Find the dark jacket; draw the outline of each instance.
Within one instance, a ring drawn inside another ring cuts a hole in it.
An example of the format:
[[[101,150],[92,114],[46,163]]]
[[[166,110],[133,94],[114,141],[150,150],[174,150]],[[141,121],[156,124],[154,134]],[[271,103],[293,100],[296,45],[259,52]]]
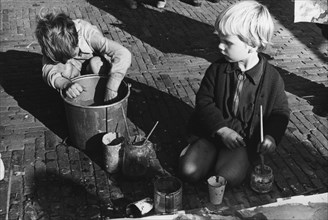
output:
[[[191,132],[198,136],[208,138],[214,138],[216,131],[223,127],[230,127],[228,118],[231,117],[228,108],[228,89],[230,84],[227,70],[233,65],[225,60],[220,60],[210,65],[206,72],[196,96],[196,105],[195,110],[191,118],[190,124]],[[251,144],[256,146],[260,139],[260,105],[263,106],[264,135],[268,134],[272,136],[278,145],[285,131],[289,120],[290,112],[287,99],[284,88],[284,84],[283,80],[276,69],[272,65],[268,63],[264,56],[259,54],[261,60],[263,58],[263,73],[259,85],[257,94],[254,103],[254,111],[249,126],[246,137],[246,144]]]

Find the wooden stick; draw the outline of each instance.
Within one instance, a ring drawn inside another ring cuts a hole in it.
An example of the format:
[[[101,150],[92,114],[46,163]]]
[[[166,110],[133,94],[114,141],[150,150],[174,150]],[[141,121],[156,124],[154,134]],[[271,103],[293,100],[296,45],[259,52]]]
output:
[[[154,125],[152,129],[148,135],[145,141],[143,142],[146,143],[154,130],[159,122],[158,120],[155,125]]]

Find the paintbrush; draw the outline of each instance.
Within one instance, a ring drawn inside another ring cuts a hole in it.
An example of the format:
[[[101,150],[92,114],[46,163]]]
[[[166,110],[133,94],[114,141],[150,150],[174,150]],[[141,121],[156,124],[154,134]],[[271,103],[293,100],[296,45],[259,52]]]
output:
[[[159,121],[157,121],[148,135],[145,141],[144,140],[144,144],[147,142],[152,133],[156,127]]]
[[[260,105],[260,138],[261,144],[264,140],[263,129],[263,112],[262,105]],[[260,156],[261,162],[261,172],[264,173],[264,156],[261,152]],[[258,150],[259,152],[259,149]]]

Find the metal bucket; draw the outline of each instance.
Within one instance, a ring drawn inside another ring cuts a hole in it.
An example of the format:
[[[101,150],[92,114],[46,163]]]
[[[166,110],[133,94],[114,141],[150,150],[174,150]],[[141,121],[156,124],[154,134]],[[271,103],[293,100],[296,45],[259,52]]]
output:
[[[177,178],[172,176],[165,176],[167,177],[162,177],[154,181],[154,204],[155,212],[159,214],[169,214],[176,213],[177,211],[182,209],[182,185],[181,181]]]
[[[103,103],[108,76],[90,75],[85,76],[81,76],[74,79],[72,81],[80,84],[85,90],[76,98],[71,98],[65,97],[62,93],[61,96],[65,103],[65,108],[68,126],[69,140],[73,146],[82,150],[91,150],[102,145],[102,137],[105,133],[112,132],[116,132],[125,136],[127,131],[124,120],[127,112],[128,98],[130,94],[130,86],[123,81],[122,82],[118,91],[118,101],[108,104]]]

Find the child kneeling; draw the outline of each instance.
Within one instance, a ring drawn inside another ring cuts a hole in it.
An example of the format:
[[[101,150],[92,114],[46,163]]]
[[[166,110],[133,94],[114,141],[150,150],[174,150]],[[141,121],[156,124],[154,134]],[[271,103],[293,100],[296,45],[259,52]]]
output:
[[[83,73],[108,75],[108,81],[106,87],[106,91],[104,95],[104,101],[108,101],[116,98],[118,89],[127,71],[131,64],[131,55],[130,51],[118,43],[105,37],[97,27],[84,20],[79,19],[73,20],[64,13],[55,14],[51,13],[39,19],[36,29],[35,34],[41,48],[43,56],[42,63],[42,76],[48,85],[58,90],[62,90],[63,94],[71,98],[75,98],[80,95],[83,90],[82,86],[77,83],[73,83],[72,79],[79,76]]]
[[[218,47],[224,58],[220,59],[212,64],[207,70],[197,93],[195,110],[190,120],[189,126],[191,133],[190,144],[182,151],[179,161],[179,170],[182,178],[187,181],[194,182],[202,180],[210,175],[219,175],[224,177],[230,185],[238,185],[245,179],[251,161],[258,156],[257,148],[261,149],[259,153],[265,154],[273,152],[283,136],[287,126],[290,112],[286,95],[284,89],[284,83],[277,70],[269,64],[265,57],[258,52],[264,50],[272,38],[274,26],[270,13],[266,7],[255,1],[241,1],[223,11],[218,17],[215,24],[219,37],[219,43]],[[260,105],[263,105],[264,139],[260,144]]]

